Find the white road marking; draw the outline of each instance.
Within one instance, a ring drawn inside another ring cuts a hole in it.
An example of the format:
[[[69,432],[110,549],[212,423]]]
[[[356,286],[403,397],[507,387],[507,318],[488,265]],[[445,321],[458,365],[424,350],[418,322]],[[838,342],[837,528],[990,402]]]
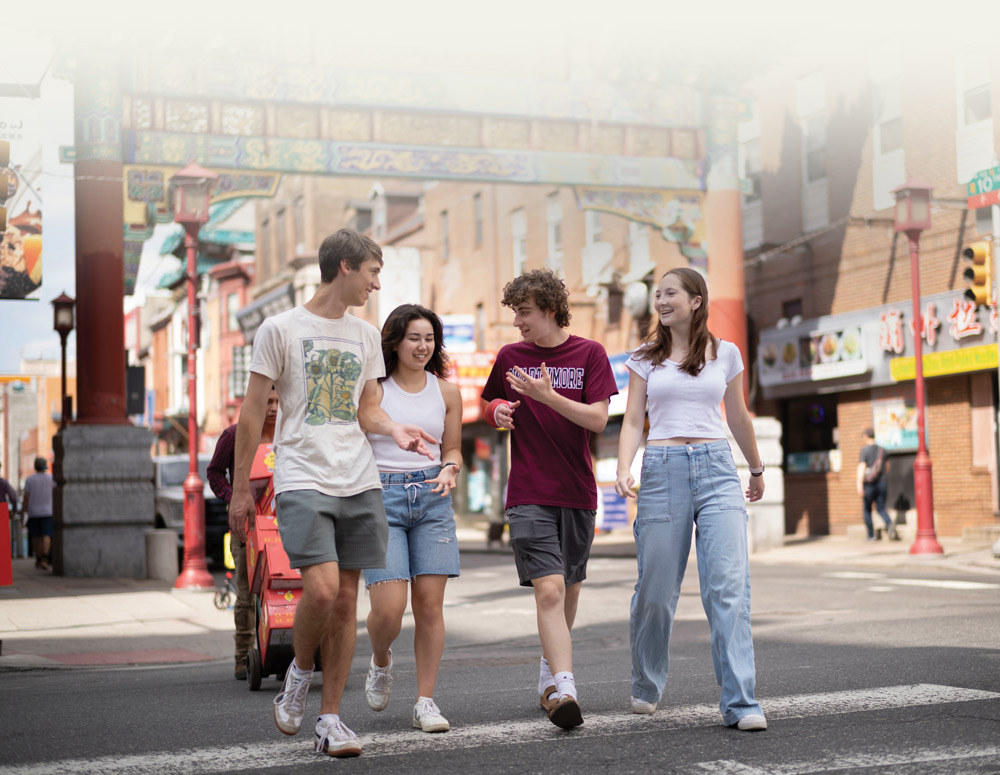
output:
[[[846,571],[844,572],[833,572],[821,574],[821,577],[827,578],[844,579],[859,579],[863,580],[872,579],[880,579],[885,578],[886,574],[882,573],[868,572],[854,572]]]
[[[1000,589],[1000,584],[951,580],[907,579],[902,579],[886,578],[886,583],[909,586],[916,586],[957,590],[975,590]]]
[[[130,756],[110,756],[91,759],[72,759],[1,767],[3,775],[47,775],[55,771],[69,775],[136,775],[143,773],[183,772],[192,773],[258,771],[318,760],[312,749],[311,725],[307,723],[296,739],[284,739],[266,743],[159,752]],[[804,718],[960,702],[1000,699],[1000,693],[930,684],[919,684],[761,699],[768,720]],[[365,757],[394,756],[426,750],[438,751],[565,740],[567,734],[546,722],[540,711],[537,719],[453,727],[449,733],[430,735],[414,730],[375,736],[360,736]],[[598,737],[720,725],[722,720],[715,705],[664,706],[662,710],[651,716],[621,712],[585,714],[586,724],[572,733],[573,737]],[[750,775],[756,771],[729,769],[731,775]],[[823,772],[822,768],[793,770],[787,772]]]
[[[899,591],[897,587],[881,585],[867,587],[867,591],[872,592],[878,592],[878,593]]]
[[[887,773],[899,766],[901,775],[913,771],[913,765],[934,763],[961,762],[972,763],[973,760],[982,759],[984,764],[994,763],[1000,754],[1000,747],[990,746],[977,747],[960,746],[921,749],[898,752],[882,751],[875,753],[855,754],[839,752],[833,756],[756,766],[752,766],[729,760],[701,762],[691,766],[687,771],[693,773],[711,772],[720,775],[808,775],[825,772],[867,768],[878,768],[879,773]]]

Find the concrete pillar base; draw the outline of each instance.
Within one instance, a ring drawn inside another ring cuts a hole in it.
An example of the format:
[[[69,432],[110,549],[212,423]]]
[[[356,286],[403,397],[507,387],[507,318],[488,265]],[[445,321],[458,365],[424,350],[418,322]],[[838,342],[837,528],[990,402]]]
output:
[[[145,531],[146,566],[147,578],[162,580],[173,583],[179,574],[178,548],[178,534],[176,530],[162,529],[155,529]]]
[[[74,424],[60,431],[54,438],[55,464],[52,471],[57,484],[54,494],[54,532],[52,550],[53,569],[56,574],[67,576],[146,578],[145,531],[153,527],[154,507],[153,468],[150,452],[153,437],[149,430],[126,424],[102,425]]]
[[[765,489],[763,499],[747,506],[748,514],[748,543],[750,552],[760,551],[784,545],[785,538],[784,487],[782,464],[783,454],[781,446],[781,424],[777,419],[768,417],[756,417],[753,422],[759,452],[765,467]],[[748,464],[731,434],[729,439],[741,484],[745,486],[749,477]]]

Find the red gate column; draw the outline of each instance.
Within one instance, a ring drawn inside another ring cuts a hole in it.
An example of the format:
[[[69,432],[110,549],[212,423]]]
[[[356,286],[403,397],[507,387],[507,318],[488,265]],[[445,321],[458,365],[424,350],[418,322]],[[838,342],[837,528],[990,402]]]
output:
[[[54,572],[62,576],[146,577],[145,533],[153,526],[154,514],[150,431],[130,424],[126,412],[123,297],[124,277],[122,115],[121,66],[112,44],[105,53],[92,46],[78,48],[68,74],[75,83],[75,203],[76,214],[77,420],[59,431],[52,441],[55,454],[54,529],[52,551]]]
[[[75,153],[77,368],[77,422],[106,424],[127,423],[126,406],[123,299],[124,293],[124,261],[121,126],[122,102],[117,59],[100,60],[92,53],[80,65],[75,86]]]
[[[705,218],[707,238],[707,268],[710,299],[709,326],[714,334],[737,345],[744,359],[744,391],[748,385],[749,355],[747,337],[741,207],[738,175],[736,129],[740,106],[736,98],[711,96],[707,100],[707,125],[706,130],[708,153],[707,193],[705,200]]]

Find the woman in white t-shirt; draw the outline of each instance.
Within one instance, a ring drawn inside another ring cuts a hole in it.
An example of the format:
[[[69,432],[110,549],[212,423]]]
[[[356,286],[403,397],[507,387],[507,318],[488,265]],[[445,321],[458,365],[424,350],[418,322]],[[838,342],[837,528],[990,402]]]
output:
[[[653,713],[662,695],[668,673],[668,643],[694,527],[702,601],[710,624],[713,662],[721,693],[720,707],[725,724],[747,731],[767,729],[766,719],[754,696],[755,666],[750,621],[750,585],[744,496],[722,422],[720,403],[725,405],[727,423],[751,470],[746,495],[752,503],[763,497],[763,468],[743,392],[741,355],[735,346],[712,335],[707,328],[708,292],[703,276],[691,268],[677,268],[665,273],[657,288],[655,306],[658,324],[654,333],[626,362],[630,372],[628,400],[619,443],[616,489],[621,497],[636,497],[631,466],[641,440],[647,401],[650,427],[643,457],[634,528],[639,574],[631,604],[632,712]]]
[[[366,622],[373,652],[365,685],[367,703],[372,710],[381,711],[389,704],[392,679],[391,645],[400,632],[410,583],[410,600],[414,618],[414,648],[419,696],[413,711],[412,726],[427,732],[446,732],[450,725],[432,699],[445,639],[443,604],[446,581],[459,575],[459,555],[451,497],[462,464],[461,447],[462,402],[458,387],[444,379],[448,372],[448,360],[444,352],[442,326],[436,314],[420,305],[408,304],[393,309],[382,328],[382,348],[387,376],[379,381],[378,394],[381,407],[394,422],[416,422],[432,436],[441,440],[440,445],[427,445],[434,457],[431,467],[424,455],[400,449],[390,437],[368,434],[379,473],[389,530],[385,569],[364,569],[365,583],[370,596],[371,611]]]

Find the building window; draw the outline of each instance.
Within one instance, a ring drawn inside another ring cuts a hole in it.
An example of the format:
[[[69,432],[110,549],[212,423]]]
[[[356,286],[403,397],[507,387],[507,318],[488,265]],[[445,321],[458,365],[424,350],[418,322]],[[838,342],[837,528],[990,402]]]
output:
[[[476,193],[473,198],[474,210],[475,243],[476,247],[480,247],[483,242],[484,227],[483,218],[483,210],[481,193]]]
[[[900,86],[900,80],[897,76],[875,85],[875,106],[876,150],[878,154],[884,155],[903,149],[903,143]]]
[[[228,386],[228,399],[234,400],[245,396],[247,386],[252,355],[252,346],[234,346],[232,350],[232,370],[229,375]]]
[[[441,218],[440,234],[441,244],[441,255],[442,261],[448,261],[450,256],[450,246],[449,217],[447,211],[441,211]]]
[[[601,212],[593,210],[585,210],[585,234],[586,244],[590,245],[601,240],[602,235]]]
[[[240,330],[237,318],[237,313],[240,307],[238,293],[231,293],[226,296],[227,331],[232,332]]]
[[[989,82],[965,91],[963,100],[965,109],[964,114],[965,126],[991,119],[991,91]]]
[[[826,178],[826,137],[825,114],[820,113],[809,117],[804,122],[804,165],[805,179],[807,183],[818,181]]]
[[[782,317],[790,321],[797,316],[801,319],[803,307],[801,298],[798,298],[782,302]]]
[[[828,451],[837,448],[837,395],[827,395],[790,399],[785,406],[783,425],[785,437],[783,447],[788,454]]]
[[[562,272],[562,206],[559,196],[559,191],[547,196],[547,205],[546,209],[548,242],[548,267],[558,274]]]
[[[761,197],[761,185],[762,169],[760,140],[759,135],[743,144],[743,159],[744,163],[743,178],[748,184],[748,189],[744,196],[744,204],[759,201]]]
[[[519,208],[510,214],[510,225],[512,236],[513,273],[515,277],[519,276],[524,273],[527,258],[526,251],[526,217],[523,208]]]

